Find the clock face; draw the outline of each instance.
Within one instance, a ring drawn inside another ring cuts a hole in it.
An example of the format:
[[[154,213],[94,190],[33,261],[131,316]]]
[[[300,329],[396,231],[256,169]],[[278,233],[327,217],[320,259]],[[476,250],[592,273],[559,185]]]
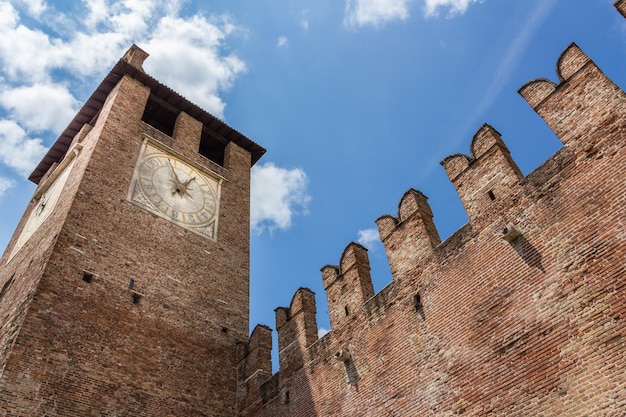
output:
[[[14,252],[23,245],[49,216],[54,209],[68,178],[75,159],[71,159],[73,160],[65,167],[60,165],[57,169],[62,170],[60,174],[56,175],[56,178],[51,178],[47,181],[52,181],[38,199],[35,206],[31,212],[27,221],[17,241]]]
[[[215,238],[219,193],[219,180],[180,158],[160,150],[146,142],[136,168],[133,182],[130,193],[130,200],[136,204],[174,223],[207,237]]]

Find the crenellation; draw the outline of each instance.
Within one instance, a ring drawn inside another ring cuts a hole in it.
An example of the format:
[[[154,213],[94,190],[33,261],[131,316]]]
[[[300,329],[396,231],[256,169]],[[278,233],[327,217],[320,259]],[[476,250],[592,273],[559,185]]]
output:
[[[498,147],[507,154],[511,154],[502,139],[500,133],[491,126],[487,124],[483,124],[475,134],[470,145],[470,152],[474,159],[480,158],[488,152],[493,147]],[[517,172],[519,177],[522,177],[521,170],[513,163],[513,169]]]
[[[469,167],[471,160],[468,156],[463,154],[458,153],[447,156],[439,163],[443,166],[450,181],[455,182],[458,177]]]
[[[271,352],[272,348],[272,329],[263,325],[257,325],[252,332],[248,342],[241,342],[237,344],[239,361],[238,368],[238,391],[237,395],[238,409],[242,410],[256,403],[261,396],[260,389],[261,385],[272,376]]]
[[[519,89],[518,91],[534,110],[548,97],[556,90],[557,84],[546,78],[540,78],[529,82]]]
[[[492,203],[498,200],[503,200],[510,194],[519,187],[519,181],[524,177],[517,165],[511,157],[508,149],[502,140],[501,136],[491,125],[485,124],[475,133],[470,147],[472,156],[468,157],[464,155],[455,154],[446,158],[441,162],[458,193],[470,220],[476,219],[484,215],[493,207]]]
[[[301,288],[296,291],[293,297],[289,308],[281,307],[276,309],[276,327],[278,334],[278,342],[279,364],[281,375],[286,376],[290,375],[302,367],[304,362],[304,353],[307,347],[314,343],[318,337],[318,330],[316,318],[316,312],[315,295],[309,288]]]
[[[328,301],[331,331],[305,350],[294,349],[301,361],[298,371],[278,372],[261,387],[260,407],[243,415],[251,417],[327,415],[342,416],[489,414],[513,416],[570,414],[595,416],[618,415],[626,406],[626,386],[621,370],[625,366],[623,337],[626,297],[620,280],[624,274],[623,259],[626,253],[621,220],[625,215],[624,142],[626,136],[624,94],[573,44],[562,55],[558,62],[559,85],[544,79],[528,83],[519,91],[566,145],[524,178],[497,130],[486,124],[478,129],[470,145],[470,156],[456,154],[441,161],[467,212],[470,221],[441,243],[426,196],[411,188],[399,202],[397,217],[384,215],[375,220],[392,271],[392,281],[376,295],[370,296],[371,279],[366,248],[351,242],[342,254],[339,266],[327,265],[320,270]],[[292,322],[289,309],[280,312],[282,323]],[[283,345],[281,352],[302,344]],[[626,0],[615,3],[626,10]]]
[[[374,291],[370,271],[370,265],[366,247],[352,241],[345,249],[340,259],[340,267],[327,265],[322,270],[322,277],[325,287],[329,311],[331,328],[337,329],[349,322],[361,310],[364,303],[374,295]]]
[[[433,248],[440,244],[441,240],[433,220],[433,213],[424,194],[411,188],[404,195],[400,201],[398,211],[398,219],[388,215],[379,217],[376,222],[381,240],[385,248],[389,263],[391,267],[391,273],[394,280],[404,277],[414,271],[416,265],[427,258],[432,254]]]
[[[556,70],[558,77],[561,82],[568,80],[574,76],[577,72],[582,70],[584,66],[592,62],[590,58],[582,52],[582,50],[575,43],[571,43],[561,54],[557,61]]]
[[[344,278],[342,277],[344,276],[340,274],[340,270],[338,266],[332,265],[326,265],[321,268],[323,285],[325,290],[335,283],[336,280]]]
[[[542,118],[564,144],[584,152],[592,148],[597,141],[619,139],[625,130],[626,120],[615,116],[623,112],[626,105],[626,96],[623,91],[607,78],[591,59],[581,51],[577,45],[573,43],[558,57],[557,72],[560,81],[558,85],[544,79],[534,80],[521,87],[519,92]]]

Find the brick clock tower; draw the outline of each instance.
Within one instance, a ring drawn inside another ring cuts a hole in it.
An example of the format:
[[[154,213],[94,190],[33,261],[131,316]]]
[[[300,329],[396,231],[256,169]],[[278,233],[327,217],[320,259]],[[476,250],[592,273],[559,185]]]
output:
[[[236,412],[236,342],[247,340],[249,327],[249,241],[250,167],[265,153],[263,148],[146,74],[141,67],[147,54],[134,45],[109,73],[29,177],[39,186],[0,262],[0,416],[75,417],[96,416],[234,416]]]

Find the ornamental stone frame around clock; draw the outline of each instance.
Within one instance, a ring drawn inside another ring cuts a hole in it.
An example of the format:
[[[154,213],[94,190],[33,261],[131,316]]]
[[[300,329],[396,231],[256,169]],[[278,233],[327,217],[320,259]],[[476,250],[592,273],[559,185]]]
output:
[[[221,185],[224,179],[215,173],[190,161],[173,150],[161,144],[146,136],[139,154],[128,195],[128,200],[136,205],[186,229],[213,240],[217,239],[218,216]]]

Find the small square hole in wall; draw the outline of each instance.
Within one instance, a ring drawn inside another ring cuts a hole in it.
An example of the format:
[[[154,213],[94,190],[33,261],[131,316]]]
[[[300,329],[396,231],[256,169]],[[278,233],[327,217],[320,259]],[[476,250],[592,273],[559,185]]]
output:
[[[288,404],[290,401],[290,393],[287,389],[286,391],[284,391],[282,400],[283,404]]]
[[[492,190],[488,191],[488,195],[491,201],[493,201],[497,198],[496,197]]]
[[[92,283],[94,276],[93,272],[83,271],[82,280],[87,283]]]
[[[139,304],[141,300],[141,295],[137,293],[132,293],[131,295],[133,304]]]

